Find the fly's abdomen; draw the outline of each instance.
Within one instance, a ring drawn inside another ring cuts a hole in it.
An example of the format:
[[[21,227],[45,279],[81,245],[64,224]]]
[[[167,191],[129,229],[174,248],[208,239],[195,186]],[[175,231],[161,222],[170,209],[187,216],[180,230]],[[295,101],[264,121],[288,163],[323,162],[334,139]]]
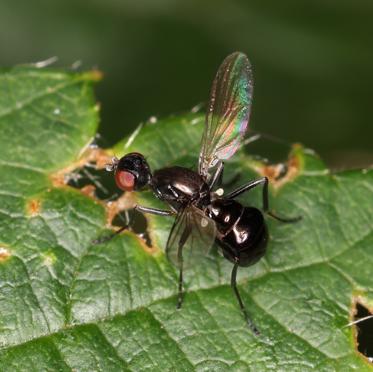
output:
[[[220,235],[217,240],[222,249],[224,257],[234,263],[238,263],[241,266],[249,266],[255,264],[265,253],[268,237],[267,227],[262,214],[260,210],[252,207],[244,207],[236,201],[223,199],[215,201],[211,210],[215,211],[215,215],[210,215],[216,222]]]

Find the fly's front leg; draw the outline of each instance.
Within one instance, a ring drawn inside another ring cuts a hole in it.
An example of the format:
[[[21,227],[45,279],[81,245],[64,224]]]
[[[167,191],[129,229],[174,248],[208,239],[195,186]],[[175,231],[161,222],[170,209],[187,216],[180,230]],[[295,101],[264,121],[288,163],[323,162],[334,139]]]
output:
[[[183,268],[184,264],[183,255],[183,248],[189,237],[191,233],[191,226],[187,226],[182,233],[180,239],[178,243],[178,247],[177,256],[179,269],[178,288],[178,295],[176,309],[180,309],[182,305],[184,296],[183,281]]]
[[[136,205],[134,208],[135,210],[140,212],[145,213],[161,216],[170,216],[175,214],[177,212],[174,210],[163,210],[155,208],[147,207],[139,205]]]
[[[163,210],[137,205],[133,208],[136,210],[143,213],[147,213],[160,216],[169,216],[173,215],[177,212],[173,210]],[[116,231],[113,233],[109,235],[100,237],[92,241],[92,244],[96,245],[99,244],[105,243],[111,240],[122,232],[130,228],[130,224],[126,224],[126,225],[120,228]]]
[[[252,181],[240,187],[227,195],[226,196],[227,199],[233,199],[237,197],[247,191],[261,185],[263,186],[263,191],[262,195],[263,203],[263,211],[273,218],[286,223],[290,223],[299,221],[303,217],[299,216],[294,218],[285,218],[277,216],[276,214],[269,210],[268,182],[268,177],[264,177],[257,180]]]
[[[129,225],[125,225],[109,235],[102,236],[92,241],[93,246],[94,245],[97,245],[105,243],[111,240],[122,232],[128,229],[129,229]]]

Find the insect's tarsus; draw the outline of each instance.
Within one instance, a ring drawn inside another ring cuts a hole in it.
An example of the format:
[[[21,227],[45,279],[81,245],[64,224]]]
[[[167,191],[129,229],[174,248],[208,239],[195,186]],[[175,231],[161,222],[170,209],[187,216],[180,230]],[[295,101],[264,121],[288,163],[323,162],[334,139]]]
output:
[[[97,245],[105,243],[111,240],[125,230],[129,229],[129,225],[124,225],[126,226],[123,226],[114,232],[109,235],[103,236],[96,239],[92,241],[93,246],[94,245]]]
[[[231,286],[235,294],[239,304],[239,306],[248,325],[254,334],[258,336],[260,333],[258,329],[253,322],[250,317],[242,300],[239,292],[237,286],[236,278],[239,265],[238,260],[234,265],[231,274]]]
[[[180,263],[179,273],[178,284],[178,296],[176,308],[179,309],[181,308],[183,300],[184,295],[183,290],[183,260],[181,256]]]

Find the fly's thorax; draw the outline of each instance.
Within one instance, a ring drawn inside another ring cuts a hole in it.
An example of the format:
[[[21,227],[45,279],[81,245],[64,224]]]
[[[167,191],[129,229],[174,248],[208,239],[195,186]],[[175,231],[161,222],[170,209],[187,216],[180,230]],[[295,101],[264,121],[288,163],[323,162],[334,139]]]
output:
[[[154,173],[151,184],[153,190],[157,197],[170,203],[176,203],[180,205],[187,204],[193,202],[197,203],[209,197],[209,191],[207,185],[199,174],[187,168],[175,166],[175,167],[164,168],[156,171]]]
[[[239,203],[233,200],[229,199],[224,199],[222,198],[213,200],[207,209],[207,215],[217,223],[219,227],[221,232],[231,229],[232,227],[240,217],[243,210],[243,206]]]

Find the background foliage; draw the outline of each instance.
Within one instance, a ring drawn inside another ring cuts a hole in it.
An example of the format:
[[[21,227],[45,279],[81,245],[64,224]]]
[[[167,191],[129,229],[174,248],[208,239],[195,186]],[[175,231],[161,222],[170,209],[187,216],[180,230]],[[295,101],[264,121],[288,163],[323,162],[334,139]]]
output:
[[[373,135],[371,99],[373,50],[371,40],[373,32],[373,3],[368,0],[347,1],[329,0],[304,1],[290,0],[248,1],[244,0],[176,1],[166,0],[120,1],[78,0],[52,1],[2,0],[0,4],[0,65],[4,66],[37,61],[58,55],[57,66],[68,67],[80,59],[83,68],[98,67],[105,73],[105,79],[96,90],[103,108],[101,130],[108,144],[114,143],[143,120],[152,115],[162,116],[188,109],[198,103],[206,101],[212,78],[219,64],[228,53],[238,49],[245,52],[253,63],[256,83],[252,128],[292,141],[299,141],[316,150],[331,164],[340,167],[369,164],[373,159],[371,140]],[[264,143],[263,153],[270,158],[285,153],[270,143]]]

